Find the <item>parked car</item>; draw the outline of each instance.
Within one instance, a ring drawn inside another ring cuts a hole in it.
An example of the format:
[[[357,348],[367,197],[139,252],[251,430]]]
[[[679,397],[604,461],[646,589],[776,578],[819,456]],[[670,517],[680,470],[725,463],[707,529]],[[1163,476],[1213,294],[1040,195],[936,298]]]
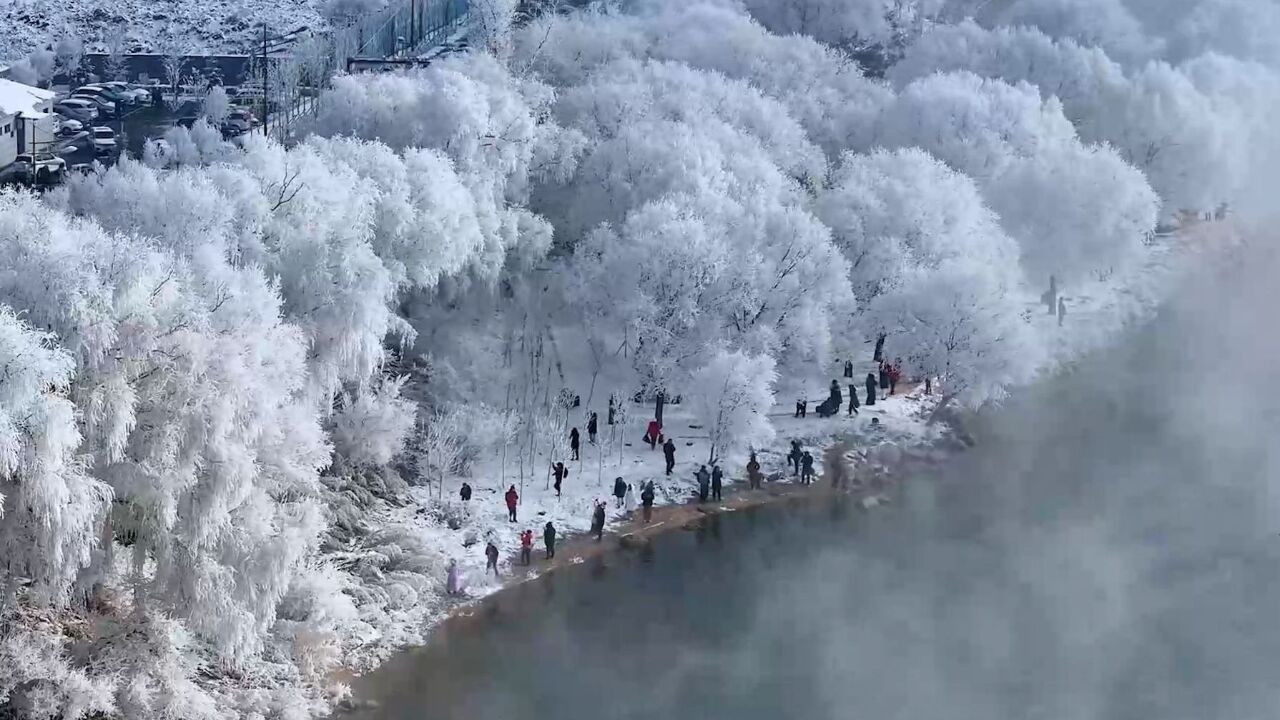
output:
[[[89,84],[81,87],[75,90],[73,94],[90,94],[102,97],[114,103],[118,106],[128,104],[131,100],[131,96],[120,90],[100,84]]]
[[[114,131],[110,127],[94,126],[91,132],[91,141],[96,155],[107,155],[114,154],[118,148]]]
[[[66,117],[85,123],[91,123],[99,117],[99,112],[96,103],[90,100],[68,98],[57,102],[54,106],[55,112]]]
[[[238,109],[231,112],[221,126],[221,130],[224,137],[228,138],[240,136],[248,133],[261,124],[251,112],[242,109]]]
[[[114,102],[99,94],[89,93],[82,93],[78,91],[72,94],[71,98],[83,100],[92,103],[97,109],[100,115],[112,116],[116,115],[117,107]]]
[[[101,86],[119,93],[127,104],[146,104],[150,102],[151,96],[150,91],[144,88],[131,86],[127,83],[120,81],[111,81],[97,84]]]
[[[66,161],[51,154],[41,153],[34,156],[25,152],[16,156],[14,165],[18,171],[19,176],[30,182],[46,184],[60,181],[66,169]]]
[[[63,118],[60,122],[56,135],[63,138],[71,137],[83,131],[83,125],[80,121],[73,119]]]

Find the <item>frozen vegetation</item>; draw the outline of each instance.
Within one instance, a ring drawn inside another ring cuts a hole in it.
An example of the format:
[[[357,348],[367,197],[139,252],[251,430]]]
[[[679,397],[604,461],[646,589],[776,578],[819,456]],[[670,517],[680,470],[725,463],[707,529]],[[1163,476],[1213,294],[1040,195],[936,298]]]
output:
[[[978,408],[1076,358],[1155,309],[1197,255],[1264,203],[1277,143],[1265,124],[1277,104],[1280,11],[1268,1],[1157,2],[1032,0],[967,21],[965,3],[873,0],[759,2],[647,0],[509,26],[511,4],[495,3],[471,52],[414,72],[336,77],[303,141],[286,147],[256,137],[235,148],[205,124],[169,132],[168,147],[44,195],[0,191],[0,558],[0,713],[33,718],[307,718],[324,712],[342,692],[342,671],[369,667],[445,612],[444,567],[457,557],[477,594],[496,587],[479,577],[485,538],[513,552],[517,531],[553,520],[563,533],[587,529],[591,501],[607,496],[613,478],[658,482],[662,502],[687,498],[692,469],[716,457],[736,483],[752,447],[774,464],[786,439],[847,434],[891,440],[928,437],[937,407]],[[860,387],[878,339],[907,379],[931,384],[841,420],[791,419],[795,398],[824,399],[831,378]],[[679,462],[672,478],[640,438],[663,389]],[[868,77],[847,52],[878,52],[886,73]],[[521,494],[520,523],[508,523],[500,496],[512,484]],[[569,463],[563,498],[551,489],[550,464]],[[571,427],[582,432],[583,460],[569,462]],[[598,413],[599,442],[587,442],[588,413]],[[846,357],[857,363],[852,380],[837,374]],[[469,504],[457,499],[463,480],[475,488]],[[1155,232],[1177,217],[1184,232]]]

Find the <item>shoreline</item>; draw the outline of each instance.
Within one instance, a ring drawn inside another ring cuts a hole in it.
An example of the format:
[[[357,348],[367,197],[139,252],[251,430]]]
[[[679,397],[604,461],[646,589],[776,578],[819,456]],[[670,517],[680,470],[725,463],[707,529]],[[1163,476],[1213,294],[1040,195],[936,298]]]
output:
[[[536,542],[529,567],[519,564],[519,554],[509,555],[498,588],[483,595],[459,600],[425,629],[426,643],[401,648],[389,658],[363,673],[344,671],[336,678],[350,687],[360,679],[375,674],[394,657],[426,646],[439,637],[454,632],[467,631],[486,620],[493,608],[534,583],[551,578],[559,571],[586,564],[590,560],[644,547],[653,538],[676,531],[692,531],[705,519],[747,510],[790,503],[824,501],[839,497],[849,498],[869,510],[889,502],[883,496],[904,480],[914,461],[927,466],[935,465],[936,459],[913,453],[923,447],[907,448],[900,462],[871,479],[842,488],[833,487],[821,474],[808,487],[787,476],[785,480],[767,480],[759,491],[733,485],[726,487],[722,501],[701,503],[692,497],[684,502],[653,506],[652,522],[644,524],[640,507],[624,521],[608,526],[600,542],[588,533],[576,533],[560,538],[555,558],[549,561],[545,557],[545,549]],[[353,694],[338,703],[331,717],[340,718],[368,709],[376,700],[358,698]]]

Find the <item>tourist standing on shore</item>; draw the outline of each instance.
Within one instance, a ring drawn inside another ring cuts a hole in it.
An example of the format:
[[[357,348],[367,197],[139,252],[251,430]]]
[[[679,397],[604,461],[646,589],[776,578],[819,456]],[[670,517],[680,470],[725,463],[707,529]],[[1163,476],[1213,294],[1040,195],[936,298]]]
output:
[[[627,488],[626,482],[620,476],[615,479],[613,494],[615,498],[616,507],[620,509],[623,507]]]
[[[670,477],[675,466],[675,461],[676,446],[671,438],[667,438],[663,446],[664,456],[666,465],[665,468],[665,474]]]
[[[849,395],[848,414],[850,416],[859,413],[859,402],[855,384],[848,384]]]
[[[528,566],[531,564],[531,554],[533,542],[533,534],[531,529],[527,529],[522,532],[520,537],[521,543],[521,556],[523,565]]]
[[[749,489],[754,490],[760,489],[762,482],[761,471],[761,467],[754,451],[750,453],[749,461],[747,465],[747,473],[749,485]]]
[[[498,547],[489,539],[486,546],[485,553],[487,560],[485,575],[487,576],[489,570],[492,569],[495,577],[499,576],[497,564],[499,555]]]
[[[446,582],[446,593],[449,595],[457,595],[461,590],[461,586],[460,575],[456,559],[451,558],[447,567]]]
[[[509,522],[517,522],[517,509],[519,496],[513,484],[505,494],[505,501],[508,510]]]
[[[554,485],[557,498],[561,498],[561,491],[562,481],[567,477],[568,469],[562,462],[558,462],[553,465]]]
[[[876,379],[874,373],[868,373],[865,380],[866,396],[866,405],[870,407],[876,405]]]
[[[605,522],[605,502],[596,499],[593,515],[592,526],[592,532],[595,536],[597,541],[601,541]]]
[[[793,476],[799,475],[802,456],[803,452],[801,447],[801,443],[797,440],[792,440],[790,450],[787,456],[788,462],[793,470]]]
[[[575,427],[571,429],[570,438],[571,460],[576,461],[580,461],[580,436],[578,428]]]
[[[645,436],[645,441],[650,444],[651,450],[656,448],[660,440],[662,432],[661,425],[657,419],[653,419],[648,424]]]
[[[711,478],[711,489],[713,501],[721,501],[722,497],[723,472],[717,463],[713,468]]]
[[[634,512],[636,508],[636,494],[631,484],[627,483],[626,485],[624,501],[624,509],[629,514]]]
[[[652,515],[652,511],[655,499],[655,490],[653,481],[649,481],[645,486],[641,494],[641,500],[643,508],[643,520],[646,525],[650,523]]]
[[[802,484],[807,485],[811,484],[815,473],[813,465],[814,461],[813,457],[810,452],[805,452],[802,457],[802,465],[801,478]]]
[[[556,530],[551,522],[547,522],[544,527],[543,535],[546,557],[549,560],[555,557]]]
[[[698,486],[699,503],[706,503],[709,493],[710,475],[704,464],[695,474]]]
[[[472,496],[472,489],[468,482],[463,481],[460,491],[460,499],[464,504],[468,503]]]
[[[592,412],[589,417],[587,425],[587,429],[589,441],[592,445],[595,445],[597,441],[598,427],[598,413]]]

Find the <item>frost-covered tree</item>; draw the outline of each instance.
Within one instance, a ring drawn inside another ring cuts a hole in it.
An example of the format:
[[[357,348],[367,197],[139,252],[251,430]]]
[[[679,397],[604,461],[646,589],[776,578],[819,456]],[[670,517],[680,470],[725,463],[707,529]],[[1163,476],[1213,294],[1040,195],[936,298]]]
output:
[[[400,396],[406,378],[402,377],[383,382],[380,387],[372,387],[354,397],[343,397],[343,407],[333,416],[331,436],[335,449],[345,461],[356,467],[375,468],[386,466],[402,451],[415,425],[415,409],[412,403]]]
[[[215,128],[225,121],[231,110],[230,102],[225,89],[221,85],[210,87],[202,100],[201,111],[202,116],[207,119]]]
[[[1160,203],[1141,173],[1122,161],[1110,147],[1083,147],[1056,99],[1042,100],[1036,88],[1026,83],[1011,85],[965,73],[932,75],[910,83],[883,114],[878,125],[880,142],[889,147],[919,146],[977,181],[988,203],[1001,217],[1003,227],[1020,243],[1024,267],[1033,277],[1056,274],[1064,278],[1086,277],[1095,269],[1121,266],[1135,258],[1135,249],[1154,226]],[[1082,192],[1069,203],[1061,201],[1060,184],[1066,180]]]
[[[592,145],[618,136],[629,124],[645,121],[670,121],[698,125],[710,119],[718,120],[757,140],[777,166],[795,178],[818,180],[825,174],[825,160],[821,151],[810,142],[804,130],[782,103],[743,80],[729,78],[720,73],[696,69],[681,63],[625,59],[599,67],[584,84],[559,91],[555,105],[555,115],[560,124],[582,131]]]
[[[1036,27],[1054,37],[1071,39],[1083,45],[1103,48],[1109,55],[1131,62],[1138,62],[1159,51],[1160,44],[1148,37],[1140,22],[1120,0],[1018,0],[1004,3],[987,19],[993,24]]]
[[[938,378],[947,397],[956,396],[977,405],[1000,394],[1003,388],[1026,380],[1039,363],[1031,328],[1021,320],[1027,297],[1016,243],[1005,234],[996,215],[986,207],[975,183],[916,148],[865,155],[847,154],[818,202],[818,214],[832,229],[836,243],[849,260],[850,280],[859,299],[859,319],[865,336],[887,336],[906,360],[906,372]]]
[[[709,450],[708,463],[722,462],[748,448],[766,446],[773,440],[774,430],[766,415],[773,405],[773,386],[777,378],[772,358],[768,356],[752,356],[742,352],[719,349],[712,353],[705,364],[693,371],[687,396],[692,404],[694,415],[709,433]]]
[[[1181,68],[1154,61],[1128,71],[1097,48],[1084,47],[1070,40],[1054,40],[1032,28],[984,30],[971,22],[935,29],[917,42],[889,73],[900,86],[940,71],[968,70],[984,77],[1035,84],[1044,94],[1056,96],[1084,141],[1113,145],[1126,161],[1144,172],[1153,187],[1171,208],[1210,208],[1237,195],[1258,166],[1256,148],[1269,136],[1240,109],[1273,106],[1270,73],[1253,71],[1246,66],[1202,59]],[[1212,61],[1217,65],[1211,73],[1195,70]]]
[[[594,331],[611,334],[610,346],[628,345],[634,365],[646,387],[659,388],[684,379],[682,372],[701,363],[712,345],[721,340],[733,347],[797,361],[822,357],[828,351],[835,314],[853,306],[845,277],[845,263],[831,244],[827,231],[806,212],[796,209],[763,209],[741,205],[719,195],[671,197],[650,203],[631,213],[616,230],[605,225],[589,235],[575,251],[575,279],[570,298],[583,303],[602,303],[608,310]]]
[[[51,328],[76,360],[78,372],[70,394],[81,411],[81,429],[92,475],[110,486],[116,499],[111,518],[114,536],[129,548],[134,574],[129,583],[135,604],[177,617],[226,664],[240,665],[264,648],[278,601],[315,549],[322,523],[317,500],[318,471],[329,455],[314,411],[304,401],[306,347],[296,329],[281,323],[278,291],[256,268],[233,268],[215,251],[179,258],[128,236],[107,233],[91,223],[70,219],[23,195],[0,195],[0,245],[11,263],[0,277],[0,299],[26,309],[31,323]],[[102,558],[96,573],[109,573],[109,559]]]
[[[675,3],[661,2],[635,15],[604,13],[578,13],[565,17],[545,17],[531,23],[518,34],[514,66],[530,68],[544,80],[558,87],[582,84],[597,67],[626,57],[672,61],[750,83],[765,94],[779,100],[807,131],[811,140],[833,156],[849,146],[861,147],[869,141],[870,127],[879,109],[892,96],[887,88],[866,78],[849,56],[802,35],[773,35],[739,9],[717,2]]]
[[[1273,2],[1252,2],[1248,0],[1200,0],[1184,15],[1173,15],[1181,19],[1172,30],[1169,50],[1175,60],[1183,60],[1211,53],[1225,53],[1242,60],[1259,62],[1273,68],[1280,68],[1280,8]]]
[[[78,451],[81,439],[73,405],[67,396],[74,370],[74,359],[56,344],[55,336],[30,329],[8,307],[0,307],[0,545],[3,549],[3,605],[7,606],[21,589],[24,599],[37,605],[59,607],[66,603],[76,574],[89,563],[98,540],[97,525],[106,512],[111,495],[110,488],[88,474]]]

